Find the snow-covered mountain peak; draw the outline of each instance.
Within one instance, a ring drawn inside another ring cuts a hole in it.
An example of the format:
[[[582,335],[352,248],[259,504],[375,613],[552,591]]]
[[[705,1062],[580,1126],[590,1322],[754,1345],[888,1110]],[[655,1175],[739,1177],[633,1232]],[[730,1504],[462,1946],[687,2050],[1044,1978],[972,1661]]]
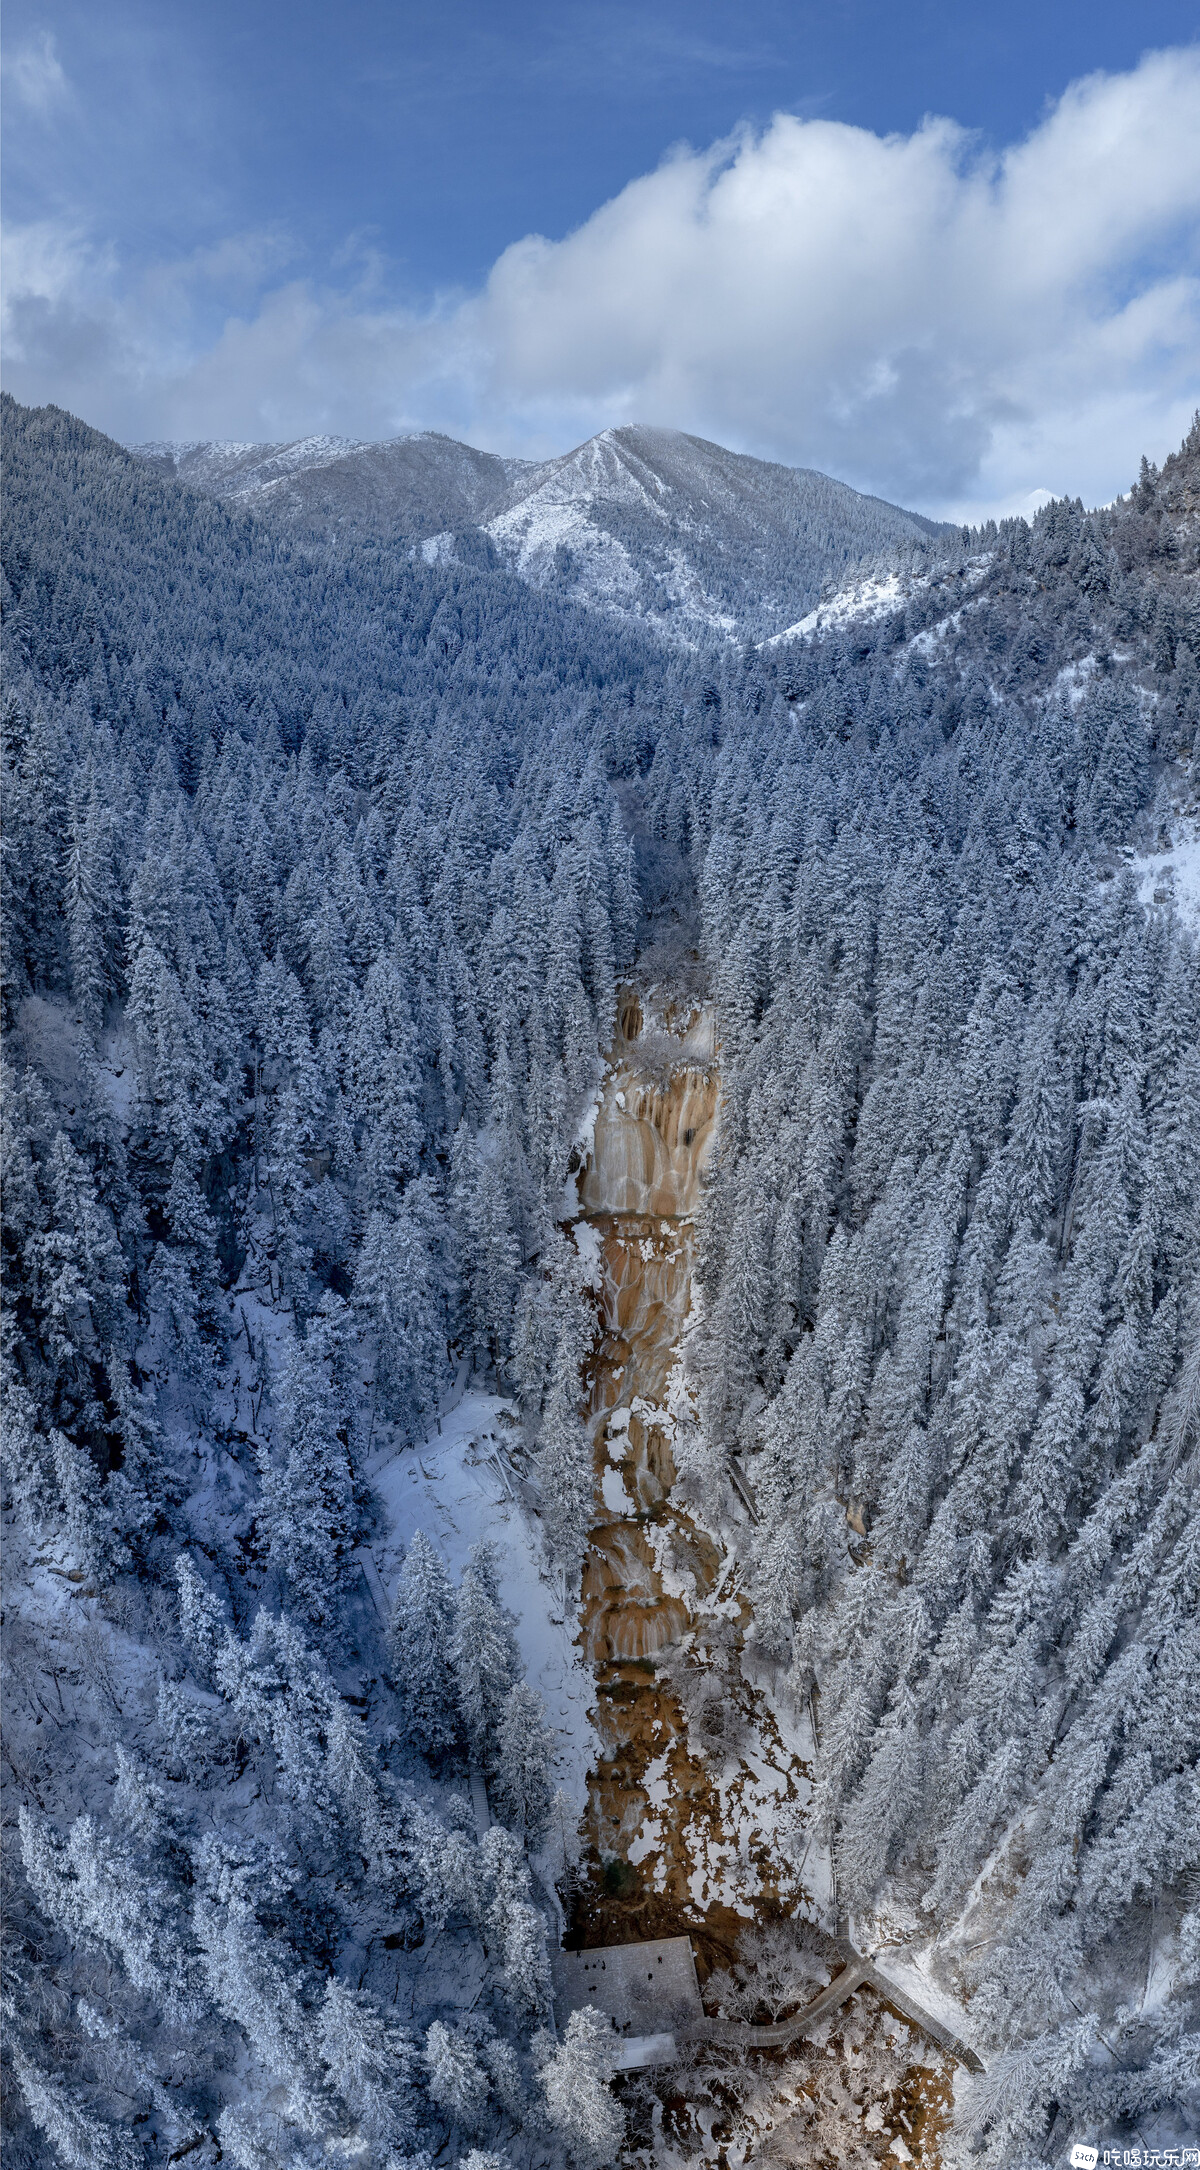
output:
[[[813,608],[827,579],[841,579],[893,548],[921,545],[937,531],[935,525],[811,470],[794,469],[749,457],[684,432],[642,425],[626,425],[606,431],[516,479],[506,504],[486,523],[488,535],[522,575],[538,585],[565,584],[584,604],[641,616],[669,635],[689,641],[712,636],[771,635]]]
[[[137,447],[139,455],[208,493],[284,517],[297,526],[325,533],[370,532],[418,547],[435,541],[442,557],[473,529],[524,581],[556,589],[584,606],[639,619],[676,641],[773,636],[812,612],[827,582],[851,579],[891,549],[921,546],[937,532],[935,524],[816,472],[756,459],[678,430],[630,423],[607,429],[560,455],[536,463],[483,452],[431,430],[373,444],[316,435],[283,445],[199,443]]]

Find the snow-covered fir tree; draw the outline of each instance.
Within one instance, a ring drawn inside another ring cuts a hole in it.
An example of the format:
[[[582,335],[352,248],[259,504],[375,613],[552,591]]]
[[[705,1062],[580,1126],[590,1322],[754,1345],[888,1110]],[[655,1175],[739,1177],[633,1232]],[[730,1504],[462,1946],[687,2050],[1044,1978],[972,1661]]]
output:
[[[423,1531],[416,1530],[401,1570],[389,1632],[389,1650],[407,1733],[423,1753],[435,1755],[451,1746],[460,1733],[457,1681],[451,1651],[455,1612],[454,1591],[444,1564]]]
[[[687,1358],[702,1417],[679,1449],[690,1499],[730,1530],[771,1692],[817,1715],[814,1814],[848,1912],[891,1903],[956,1954],[989,2072],[971,2107],[981,2161],[1011,2166],[1079,2131],[1195,2112],[1200,1408],[1200,967],[1160,846],[1191,834],[1200,689],[1196,503],[1200,432],[1107,509],[1058,500],[1024,520],[905,541],[889,606],[830,614],[808,638],[691,648],[463,551],[438,563],[367,531],[315,537],[199,494],[65,414],[5,404],[3,961],[8,1967],[4,2117],[13,2165],[428,2163],[618,2162],[625,2122],[605,2022],[579,2013],[551,2044],[548,1939],[559,1927],[525,1847],[575,1873],[578,1839],[554,1793],[551,1746],[486,1549],[450,1578],[433,1543],[412,1539],[386,1627],[370,1591],[377,1455],[421,1451],[468,1382],[519,1405],[523,1507],[536,1500],[553,1588],[575,1592],[593,1506],[584,1376],[592,1329],[583,1258],[558,1223],[626,976],[646,968],[715,1004],[721,1064],[720,1146],[703,1214],[700,1311]],[[733,1452],[759,1520],[742,1518],[728,1481]]]

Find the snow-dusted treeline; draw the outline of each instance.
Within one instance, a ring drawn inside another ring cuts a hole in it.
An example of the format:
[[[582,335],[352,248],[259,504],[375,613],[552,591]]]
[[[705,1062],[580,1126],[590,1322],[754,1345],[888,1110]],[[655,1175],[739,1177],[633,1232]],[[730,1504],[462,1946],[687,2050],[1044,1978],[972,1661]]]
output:
[[[727,1454],[740,1454],[762,1516],[746,1544],[758,1640],[800,1699],[817,1687],[820,1816],[834,1849],[840,1901],[870,1936],[930,1941],[995,2066],[974,2104],[993,2161],[1008,2166],[1057,2134],[1197,2104],[1200,1826],[1200,976],[1195,943],[1167,910],[1146,911],[1115,847],[1153,799],[1157,827],[1187,790],[1198,698],[1200,424],[1177,459],[1103,520],[1067,504],[970,543],[964,566],[889,619],[784,656],[787,700],[763,681],[709,767],[710,836],[700,876],[706,949],[719,1008],[725,1100],[719,1172],[708,1206],[706,1319],[698,1359],[707,1423],[692,1481],[715,1502]]]
[[[1145,907],[1120,851],[1170,830],[1197,719],[1196,440],[1103,516],[1069,503],[916,557],[810,639],[684,651],[516,581],[486,553],[430,566],[371,537],[305,539],[189,491],[59,412],[5,406],[5,1291],[6,1303],[8,2134],[14,2161],[84,2164],[399,2165],[613,2161],[621,2127],[601,2044],[580,2025],[556,2049],[547,2030],[548,1879],[573,1850],[539,1702],[521,1673],[487,1553],[453,1577],[415,1537],[386,1634],[362,1571],[381,1512],[369,1466],[379,1444],[427,1439],[474,1368],[520,1403],[551,1561],[570,1584],[584,1547],[592,1483],[577,1401],[588,1330],[577,1251],[555,1223],[626,972],[715,995],[725,1100],[695,1349],[705,1420],[684,1479],[727,1518],[726,1456],[739,1452],[761,1519],[741,1536],[760,1649],[789,1695],[816,1693],[820,1803],[845,1905],[931,1936],[994,2061],[977,2109],[997,2163],[1054,2130],[1055,2105],[1113,2120],[1185,2103],[1195,2060],[1196,1432],[1197,952],[1168,908]]]
[[[579,1561],[591,1482],[573,1396],[583,1342],[577,1259],[554,1227],[573,1139],[611,1033],[616,979],[631,963],[637,912],[631,848],[602,759],[602,714],[641,718],[655,659],[492,575],[292,553],[263,527],[159,478],[62,413],[6,410],[6,1499],[10,1514],[9,1868],[9,2143],[14,2159],[38,2160],[48,2139],[68,2164],[201,2161],[424,2163],[448,2135],[554,2151],[545,1941],[554,1910],[524,1853],[555,1839],[550,1739],[482,1555],[453,1587],[431,1547],[413,1542],[389,1639],[382,1639],[354,1556],[378,1514],[364,1464],[380,1438],[422,1440],[473,1364],[518,1390],[554,1481],[559,1552]],[[495,1824],[479,1837],[468,1766],[488,1782]]]

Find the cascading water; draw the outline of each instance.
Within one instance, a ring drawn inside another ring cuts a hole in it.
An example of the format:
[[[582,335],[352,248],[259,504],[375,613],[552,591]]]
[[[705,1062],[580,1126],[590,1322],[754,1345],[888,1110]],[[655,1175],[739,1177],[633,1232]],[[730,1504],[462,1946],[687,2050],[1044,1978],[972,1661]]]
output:
[[[597,1679],[597,1724],[604,1749],[591,1776],[587,1825],[595,1872],[580,1902],[576,1928],[588,1943],[691,1930],[702,1963],[727,1960],[741,1926],[764,1910],[817,1911],[799,1875],[809,1788],[801,1737],[785,1740],[765,1698],[742,1677],[741,1650],[748,1613],[733,1564],[719,1539],[701,1527],[678,1497],[676,1455],[681,1432],[697,1420],[679,1357],[691,1303],[695,1224],[716,1139],[719,1098],[711,1013],[645,1021],[640,1001],[627,993],[589,1155],[578,1181],[580,1216],[597,1232],[599,1329],[587,1372],[596,1480],[596,1518],[583,1574],[581,1637]]]

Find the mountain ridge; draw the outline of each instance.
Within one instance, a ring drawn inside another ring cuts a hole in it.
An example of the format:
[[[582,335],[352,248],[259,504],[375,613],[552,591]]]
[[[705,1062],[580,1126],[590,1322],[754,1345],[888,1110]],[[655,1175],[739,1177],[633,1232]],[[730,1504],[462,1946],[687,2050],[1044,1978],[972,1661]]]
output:
[[[319,535],[367,533],[420,550],[429,561],[455,558],[471,533],[470,555],[493,550],[533,587],[556,587],[589,607],[642,620],[675,641],[771,637],[813,608],[824,586],[896,549],[921,551],[946,530],[940,524],[813,470],[760,460],[684,432],[639,424],[600,432],[567,452],[539,462],[504,458],[429,430],[373,443],[317,435],[277,445],[198,440],[131,446],[132,453],[189,485]]]

